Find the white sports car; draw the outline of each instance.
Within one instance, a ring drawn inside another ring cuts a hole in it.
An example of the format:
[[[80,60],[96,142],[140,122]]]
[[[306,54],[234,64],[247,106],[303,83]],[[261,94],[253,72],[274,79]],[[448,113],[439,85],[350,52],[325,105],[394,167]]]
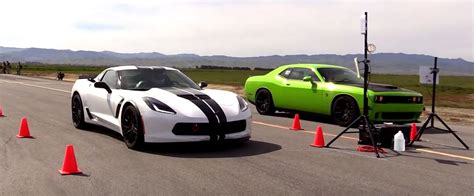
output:
[[[71,106],[73,123],[76,128],[84,128],[89,124],[94,124],[106,127],[122,134],[127,147],[134,149],[140,148],[144,143],[184,142],[203,141],[215,141],[227,139],[233,139],[246,141],[250,138],[251,130],[251,113],[245,100],[234,93],[220,90],[202,89],[208,85],[204,81],[198,85],[177,69],[155,66],[120,66],[106,69],[94,78],[76,80],[72,90]]]

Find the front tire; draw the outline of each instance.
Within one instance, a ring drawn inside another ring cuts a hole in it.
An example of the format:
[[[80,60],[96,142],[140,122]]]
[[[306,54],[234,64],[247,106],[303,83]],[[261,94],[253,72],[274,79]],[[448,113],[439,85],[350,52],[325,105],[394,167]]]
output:
[[[273,101],[271,93],[267,90],[266,89],[262,89],[258,91],[256,95],[256,100],[255,102],[256,108],[259,114],[266,115],[270,115],[274,114],[275,110]]]
[[[357,103],[352,97],[346,96],[340,96],[335,99],[332,106],[332,112],[331,110],[332,117],[335,123],[341,126],[348,126],[358,118],[360,114],[359,109]],[[357,123],[353,125],[358,125]]]
[[[144,137],[143,126],[141,122],[141,117],[139,112],[134,106],[130,105],[129,105],[124,108],[122,115],[121,123],[122,131],[123,138],[125,143],[128,148],[136,150],[142,148],[144,144]]]
[[[82,129],[86,128],[88,124],[84,121],[84,109],[80,95],[77,93],[75,93],[72,98],[71,101],[71,111],[73,124],[75,128]]]

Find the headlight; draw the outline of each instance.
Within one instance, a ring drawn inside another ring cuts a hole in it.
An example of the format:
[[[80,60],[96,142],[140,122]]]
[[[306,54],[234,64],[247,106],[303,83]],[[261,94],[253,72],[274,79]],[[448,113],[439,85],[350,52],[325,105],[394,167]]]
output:
[[[418,96],[415,98],[415,102],[418,103],[423,103],[423,97],[422,96]]]
[[[422,103],[423,101],[422,97],[423,98],[424,97],[418,96],[414,96],[416,97],[412,97],[412,99],[411,99],[413,103]]]
[[[375,102],[378,103],[382,103],[384,99],[384,97],[382,96],[375,96]]]
[[[148,97],[144,97],[143,99],[146,104],[147,104],[149,108],[155,111],[168,114],[176,114],[176,112],[171,108],[167,105],[160,101],[154,98]]]
[[[242,97],[238,96],[237,97],[237,101],[238,99],[240,109],[242,112],[248,109],[248,104]]]

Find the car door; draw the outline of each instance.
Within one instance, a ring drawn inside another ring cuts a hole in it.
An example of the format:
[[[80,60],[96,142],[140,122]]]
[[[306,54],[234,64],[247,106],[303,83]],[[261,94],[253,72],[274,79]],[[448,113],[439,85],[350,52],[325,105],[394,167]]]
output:
[[[108,70],[110,71],[105,72],[103,77],[99,80],[105,83],[112,89],[112,93],[108,93],[105,89],[101,88],[91,88],[88,99],[89,105],[89,109],[92,115],[98,119],[103,125],[113,129],[120,125],[116,114],[117,106],[123,98],[120,95],[118,87],[118,77],[117,72],[113,70]]]
[[[290,109],[293,109],[301,111],[313,112],[317,111],[318,102],[322,102],[323,94],[321,89],[317,86],[322,84],[319,79],[316,75],[313,69],[307,68],[293,68],[289,74],[286,86],[286,96],[289,103]],[[312,80],[310,81],[303,81],[304,76],[310,76]]]

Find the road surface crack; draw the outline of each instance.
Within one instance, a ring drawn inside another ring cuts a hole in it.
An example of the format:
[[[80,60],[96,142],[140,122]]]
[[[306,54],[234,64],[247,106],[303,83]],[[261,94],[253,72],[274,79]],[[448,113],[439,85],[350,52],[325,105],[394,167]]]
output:
[[[11,136],[4,142],[3,146],[4,146],[3,152],[4,156],[4,165],[5,169],[8,169],[8,157],[7,148],[7,144],[12,140],[12,136]]]

